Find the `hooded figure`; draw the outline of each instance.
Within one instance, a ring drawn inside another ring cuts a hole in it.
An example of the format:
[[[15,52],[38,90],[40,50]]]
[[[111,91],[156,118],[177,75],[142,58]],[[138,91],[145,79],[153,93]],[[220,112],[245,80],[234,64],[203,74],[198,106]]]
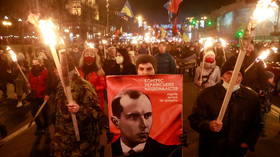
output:
[[[194,81],[196,85],[202,88],[205,88],[213,86],[219,82],[220,80],[220,69],[216,64],[215,55],[213,51],[207,51],[207,52],[204,57],[204,60],[196,70]]]
[[[106,88],[105,74],[101,66],[100,56],[98,54],[98,49],[94,48],[95,49],[88,48],[90,49],[85,49],[82,55],[80,62],[80,67],[79,72],[81,77],[88,81],[94,88],[95,89],[98,96],[98,101],[103,111],[104,109],[104,93],[103,93]]]

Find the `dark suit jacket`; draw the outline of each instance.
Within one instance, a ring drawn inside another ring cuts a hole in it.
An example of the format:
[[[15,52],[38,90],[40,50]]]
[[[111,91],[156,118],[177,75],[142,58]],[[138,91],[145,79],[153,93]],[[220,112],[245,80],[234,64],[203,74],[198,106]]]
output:
[[[149,137],[147,141],[143,151],[141,152],[139,152],[135,155],[132,156],[136,157],[180,157],[182,153],[180,147],[175,145],[165,145],[161,144]],[[112,146],[112,156],[115,157],[120,157],[124,156],[122,150],[120,142],[120,137],[118,140],[113,143],[112,142],[111,148]]]

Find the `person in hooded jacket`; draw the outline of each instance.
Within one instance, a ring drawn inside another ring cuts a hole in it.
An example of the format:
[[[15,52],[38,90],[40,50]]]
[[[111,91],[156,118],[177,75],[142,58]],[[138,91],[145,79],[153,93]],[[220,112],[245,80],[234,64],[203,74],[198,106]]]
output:
[[[36,113],[44,101],[48,101],[49,99],[49,95],[51,90],[48,85],[49,83],[50,78],[49,77],[49,73],[45,66],[43,64],[42,60],[38,59],[33,59],[32,62],[32,67],[30,72],[29,73],[28,78],[31,91],[31,94],[28,96],[31,104],[31,112],[34,117]],[[35,134],[37,135],[41,134],[45,132],[48,126],[48,114],[46,108],[44,107],[41,112],[35,120],[36,126],[37,124],[37,129]]]
[[[102,109],[103,111],[104,109],[104,91],[106,88],[106,83],[105,74],[101,66],[100,57],[98,54],[98,49],[94,48],[88,48],[86,49],[85,49],[82,55],[80,62],[80,68],[79,70],[80,76],[86,80],[91,83],[91,85],[95,88],[98,98],[98,102]]]
[[[215,56],[214,52],[210,50],[206,53],[204,58],[204,62],[201,63],[199,67],[196,68],[196,71],[194,81],[197,86],[202,88],[202,89],[213,86],[219,82],[220,80],[220,68],[216,65]],[[202,74],[202,78],[201,76]]]
[[[118,74],[117,71],[114,71],[114,67],[118,66],[117,65],[116,60],[116,55],[117,51],[116,47],[109,47],[108,50],[107,56],[104,62],[103,67],[104,70],[106,75],[116,75]]]
[[[131,59],[128,53],[127,49],[119,48],[121,49],[117,49],[116,58],[115,58],[117,65],[114,66],[112,70],[116,72],[116,75],[133,75],[137,74],[136,72],[136,68],[134,64],[132,64]]]

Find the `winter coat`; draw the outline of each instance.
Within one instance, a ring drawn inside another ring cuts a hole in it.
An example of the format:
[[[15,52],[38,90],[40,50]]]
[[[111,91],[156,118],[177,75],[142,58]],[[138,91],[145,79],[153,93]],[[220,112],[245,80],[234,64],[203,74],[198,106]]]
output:
[[[202,77],[202,83],[201,87],[204,88],[210,87],[215,85],[220,81],[221,71],[220,73],[220,68],[214,63],[213,62],[210,68],[206,68],[207,65],[205,65],[210,63],[205,63],[203,72]],[[197,66],[194,79],[194,81],[196,84],[200,79],[202,64],[201,62],[201,64],[198,68]]]
[[[172,56],[168,53],[163,53],[165,54],[157,54],[155,57],[157,61],[157,68],[158,72],[156,73],[161,74],[175,74],[176,72],[176,66],[175,61]]]
[[[245,56],[245,58],[242,64],[241,70],[243,70],[244,74],[243,75],[243,79],[242,84],[251,88],[257,92],[258,94],[260,91],[265,89],[266,80],[265,77],[266,76],[265,73],[264,63],[261,61],[257,63],[256,63],[246,72],[244,72],[253,62],[255,62],[256,57],[254,54],[250,56]],[[236,60],[238,56],[234,56],[229,59],[230,60]]]
[[[53,148],[53,156],[60,157],[82,157],[86,156],[99,157],[100,153],[102,147],[100,141],[100,137],[103,129],[107,131],[108,123],[108,119],[102,111],[100,107],[97,102],[97,96],[93,87],[86,81],[75,75],[72,81],[71,86],[73,98],[80,107],[79,111],[75,114],[77,119],[80,137],[80,141],[78,143],[76,140],[71,115],[66,107],[67,101],[61,84],[58,85],[58,90],[54,98],[50,104],[56,105],[55,130],[54,138],[52,142]]]
[[[233,152],[240,149],[240,144],[244,142],[248,145],[250,150],[254,150],[254,147],[257,141],[259,133],[261,129],[260,120],[260,108],[259,99],[257,95],[253,90],[243,86],[235,92],[233,94],[223,120],[223,127],[221,131],[217,133],[210,131],[210,121],[217,119],[226,91],[224,87],[220,83],[212,87],[207,88],[201,92],[197,99],[196,104],[194,107],[193,112],[189,117],[190,123],[192,128],[197,131],[200,135],[199,140],[199,151],[200,157],[223,157],[227,156],[229,152]]]
[[[264,90],[265,88],[266,82],[265,75],[265,71],[264,64],[261,60],[261,62],[255,63],[255,65],[249,70],[244,74],[243,81],[242,83],[247,86],[253,89],[258,93],[260,90]],[[250,64],[254,62],[252,61],[251,63],[249,60],[245,60],[248,58],[245,58],[243,65],[245,70],[249,65]]]
[[[118,74],[117,71],[114,70],[114,67],[118,66],[115,60],[110,59],[106,59],[104,63],[103,68],[104,70],[106,75],[117,75]]]
[[[220,49],[215,49],[216,58],[216,62],[217,66],[222,67],[222,66],[225,62],[225,54],[224,53],[225,49],[224,51],[221,47]]]
[[[116,64],[113,68],[112,71],[115,71],[115,75],[133,75],[137,74],[136,70],[136,66],[135,65],[131,63],[128,63],[123,65],[123,69],[121,69],[120,65]]]
[[[34,76],[31,71],[30,74],[29,72],[28,78],[31,88],[32,93],[34,94],[35,98],[44,98],[44,96],[48,93],[50,92],[46,91],[49,89],[47,88],[48,82],[48,71],[46,68],[42,70],[38,76]]]

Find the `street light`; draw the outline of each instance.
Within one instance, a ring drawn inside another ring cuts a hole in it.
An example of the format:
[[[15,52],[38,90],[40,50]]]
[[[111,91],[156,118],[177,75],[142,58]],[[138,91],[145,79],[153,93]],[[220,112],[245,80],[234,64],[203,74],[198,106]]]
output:
[[[137,15],[138,27],[141,27],[143,23],[143,18],[140,14],[138,17]]]
[[[6,27],[12,26],[12,22],[8,21],[4,20],[6,21],[2,21],[2,24]]]

